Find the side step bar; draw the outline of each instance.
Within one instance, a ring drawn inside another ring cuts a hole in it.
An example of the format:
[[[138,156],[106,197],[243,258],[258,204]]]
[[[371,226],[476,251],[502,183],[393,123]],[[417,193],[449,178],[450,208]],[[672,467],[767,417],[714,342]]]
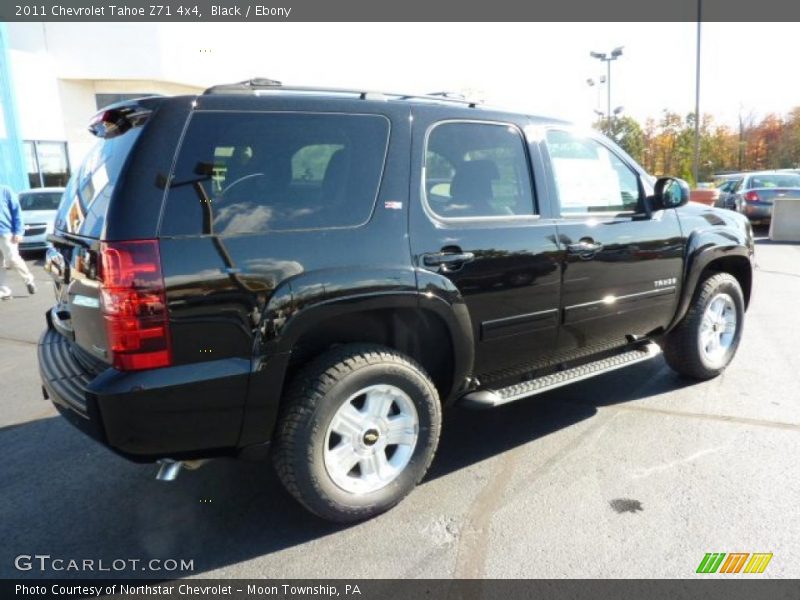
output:
[[[495,390],[488,389],[471,392],[462,397],[459,402],[461,406],[472,408],[491,408],[530,396],[538,394],[582,380],[634,364],[648,360],[660,354],[661,350],[657,344],[649,342],[636,349],[631,350],[596,361],[519,383],[503,388]]]

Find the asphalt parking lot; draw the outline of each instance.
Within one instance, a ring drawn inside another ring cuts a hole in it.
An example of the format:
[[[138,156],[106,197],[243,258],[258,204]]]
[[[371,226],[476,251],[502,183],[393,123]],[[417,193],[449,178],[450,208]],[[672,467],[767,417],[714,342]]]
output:
[[[66,559],[191,559],[195,570],[182,574],[203,577],[415,578],[691,577],[706,552],[772,552],[774,556],[763,577],[800,577],[800,310],[800,245],[774,244],[762,238],[758,242],[754,294],[739,355],[723,377],[695,385],[674,376],[661,358],[489,412],[452,411],[446,417],[441,447],[428,478],[400,506],[375,520],[349,527],[334,526],[307,514],[280,487],[268,464],[219,460],[168,483],[154,481],[155,467],[128,463],[77,432],[42,398],[36,365],[36,342],[52,299],[47,274],[33,261],[40,292],[31,298],[11,273],[15,299],[0,305],[0,576],[89,576],[93,573],[16,571],[13,560],[20,554],[45,554]],[[180,573],[128,572],[119,575],[173,578]]]

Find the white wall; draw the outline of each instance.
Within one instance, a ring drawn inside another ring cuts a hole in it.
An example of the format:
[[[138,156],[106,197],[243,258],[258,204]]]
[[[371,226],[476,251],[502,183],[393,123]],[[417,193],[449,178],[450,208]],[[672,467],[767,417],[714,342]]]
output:
[[[80,80],[59,80],[58,84],[62,107],[62,115],[66,137],[69,158],[73,171],[79,166],[87,152],[91,149],[95,141],[92,135],[88,132],[87,127],[91,116],[95,114],[96,109],[94,85],[92,81]]]
[[[186,78],[170,81],[168,76],[177,77],[186,61],[186,56],[176,64],[174,52],[166,52],[162,46],[169,37],[163,35],[160,24],[8,23],[11,65],[23,139],[67,141],[70,163],[74,171],[94,143],[94,138],[86,131],[89,120],[97,111],[95,93],[154,94],[174,95],[199,93],[206,86],[185,84]]]

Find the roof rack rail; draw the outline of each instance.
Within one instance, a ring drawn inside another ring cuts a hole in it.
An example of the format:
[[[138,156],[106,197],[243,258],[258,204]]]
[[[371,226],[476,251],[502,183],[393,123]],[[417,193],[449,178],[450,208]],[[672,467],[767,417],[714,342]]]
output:
[[[241,91],[246,92],[264,88],[278,88],[282,87],[282,82],[267,78],[252,78],[243,81],[232,83],[215,85],[208,88],[202,93],[205,95],[220,93],[227,93]]]
[[[440,97],[450,99],[455,99],[466,100],[465,94],[459,92],[445,91],[437,91],[435,92],[430,92],[425,95],[429,96]]]
[[[286,85],[279,81],[267,78],[253,78],[243,81],[234,83],[217,85],[207,88],[202,95],[208,95],[226,93],[248,93],[260,91],[279,91],[309,93],[322,93],[349,94],[357,96],[363,100],[386,100],[390,97],[400,100],[423,100],[452,102],[467,105],[473,109],[481,102],[474,100],[468,100],[461,94],[450,92],[436,92],[428,94],[411,94],[336,88],[332,87],[317,87]]]

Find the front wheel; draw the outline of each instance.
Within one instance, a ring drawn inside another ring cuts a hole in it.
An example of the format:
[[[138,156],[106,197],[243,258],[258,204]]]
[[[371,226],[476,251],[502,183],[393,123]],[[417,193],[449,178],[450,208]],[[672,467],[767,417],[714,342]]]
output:
[[[664,344],[665,359],[671,368],[682,375],[700,380],[707,380],[720,374],[732,360],[738,348],[742,333],[744,321],[744,300],[742,290],[736,278],[727,273],[716,273],[706,278],[698,287],[688,311],[678,326],[667,334]]]
[[[273,461],[279,476],[287,490],[310,511],[331,521],[348,522],[369,518],[387,510],[404,498],[424,476],[433,458],[438,442],[441,424],[440,403],[436,389],[424,370],[411,359],[391,349],[373,345],[345,345],[323,355],[300,372],[295,378],[288,391],[276,438]]]

